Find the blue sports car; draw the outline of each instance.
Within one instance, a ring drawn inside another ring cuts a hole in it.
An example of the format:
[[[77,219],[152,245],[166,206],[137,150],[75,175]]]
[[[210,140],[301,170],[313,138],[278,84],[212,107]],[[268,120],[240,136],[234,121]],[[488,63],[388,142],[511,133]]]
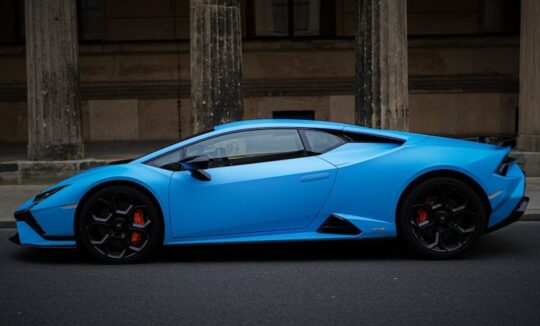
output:
[[[55,247],[79,246],[92,256],[102,261],[114,263],[133,262],[143,259],[163,245],[312,240],[358,239],[400,237],[417,255],[437,259],[456,257],[471,248],[481,235],[517,220],[525,211],[529,199],[524,197],[525,177],[517,164],[509,155],[511,147],[403,132],[381,130],[330,122],[292,120],[256,120],[225,124],[134,160],[118,162],[86,171],[50,187],[22,205],[15,213],[18,233],[11,239],[21,245]]]

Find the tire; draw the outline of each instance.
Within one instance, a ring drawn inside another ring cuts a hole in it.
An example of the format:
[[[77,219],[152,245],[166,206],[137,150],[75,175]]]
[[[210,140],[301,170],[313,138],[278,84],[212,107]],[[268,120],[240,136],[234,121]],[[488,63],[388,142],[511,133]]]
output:
[[[486,223],[486,212],[479,194],[468,184],[458,179],[449,177],[435,177],[421,182],[405,195],[401,205],[398,217],[398,233],[400,237],[413,252],[425,258],[432,259],[449,259],[457,257],[472,248],[484,231]]]
[[[78,231],[79,243],[83,250],[97,260],[107,263],[131,263],[143,260],[153,253],[163,244],[163,222],[158,209],[152,200],[142,192],[127,186],[111,186],[97,191],[88,198],[78,218]]]

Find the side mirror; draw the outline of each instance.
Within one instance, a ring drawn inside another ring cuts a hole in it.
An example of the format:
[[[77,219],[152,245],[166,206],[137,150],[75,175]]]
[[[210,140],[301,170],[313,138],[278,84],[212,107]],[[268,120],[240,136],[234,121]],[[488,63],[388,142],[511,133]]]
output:
[[[209,167],[210,159],[208,155],[199,155],[201,156],[190,157],[185,159],[180,162],[180,165],[186,170],[190,171],[192,176],[193,177],[202,181],[211,181],[211,176],[207,172],[203,171]]]

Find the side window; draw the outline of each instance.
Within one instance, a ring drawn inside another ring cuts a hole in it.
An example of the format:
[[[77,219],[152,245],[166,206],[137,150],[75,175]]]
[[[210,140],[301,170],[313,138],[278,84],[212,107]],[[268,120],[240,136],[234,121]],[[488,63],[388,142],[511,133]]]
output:
[[[163,168],[167,168],[165,167],[169,166],[169,169],[173,169],[173,170],[180,169],[179,165],[178,167],[177,165],[176,169],[174,167],[170,167],[173,164],[177,164],[184,158],[182,149],[179,149],[172,152],[157,158],[146,164],[148,164],[152,166]]]
[[[211,160],[210,167],[215,167],[255,163],[269,161],[286,159],[299,157],[305,154],[301,139],[297,130],[281,129],[265,129],[261,130],[244,131],[216,137],[186,147],[186,157],[190,157],[202,155],[208,155]]]
[[[319,154],[324,153],[330,150],[339,146],[345,142],[342,138],[336,135],[327,132],[316,130],[305,130],[304,134],[310,147],[311,152]]]

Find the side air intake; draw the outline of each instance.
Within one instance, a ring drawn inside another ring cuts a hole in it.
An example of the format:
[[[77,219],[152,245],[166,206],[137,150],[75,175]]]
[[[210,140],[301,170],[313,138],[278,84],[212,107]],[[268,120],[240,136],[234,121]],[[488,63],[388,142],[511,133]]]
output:
[[[324,223],[318,228],[317,232],[322,233],[338,234],[351,235],[357,235],[361,233],[361,230],[359,229],[347,220],[339,216],[335,215],[331,215],[330,217],[326,219]]]

